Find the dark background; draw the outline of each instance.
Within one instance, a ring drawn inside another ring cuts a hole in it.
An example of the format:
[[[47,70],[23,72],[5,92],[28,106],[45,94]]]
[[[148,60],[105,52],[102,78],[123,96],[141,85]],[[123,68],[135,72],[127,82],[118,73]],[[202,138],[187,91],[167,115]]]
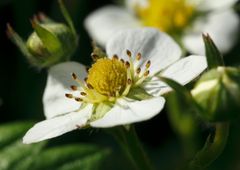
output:
[[[22,120],[31,120],[38,121],[44,119],[42,100],[42,96],[45,86],[47,73],[46,70],[38,70],[30,66],[24,57],[13,43],[6,37],[6,24],[10,23],[17,33],[26,39],[32,31],[30,20],[35,13],[39,12],[43,12],[56,21],[63,22],[63,18],[61,14],[56,0],[0,0],[0,104],[0,123],[3,123]],[[160,114],[149,121],[136,124],[137,131],[141,139],[150,152],[154,151],[153,157],[158,164],[165,163],[168,157],[172,157],[171,164],[178,163],[181,149],[179,140],[170,127],[167,117],[166,109]],[[72,59],[88,65],[92,62],[90,56],[91,50],[91,41],[83,26],[84,18],[90,13],[96,9],[107,4],[115,3],[110,0],[65,0],[66,5],[73,19],[80,38],[78,49]],[[69,143],[77,141],[82,142],[90,142],[97,143],[101,145],[111,146],[118,149],[113,139],[100,130],[92,129],[76,131],[51,140],[53,145],[60,143]],[[226,55],[225,60],[226,64],[231,65],[239,65],[240,61],[240,43],[238,43],[232,51]],[[222,156],[219,162],[225,158]],[[233,154],[231,150],[226,151]],[[234,137],[232,140],[236,140]]]

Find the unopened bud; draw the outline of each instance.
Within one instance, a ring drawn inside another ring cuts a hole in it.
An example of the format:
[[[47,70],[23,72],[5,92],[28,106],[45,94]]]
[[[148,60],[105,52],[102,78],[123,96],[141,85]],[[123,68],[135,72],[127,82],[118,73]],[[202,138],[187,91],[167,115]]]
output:
[[[194,98],[198,104],[202,107],[203,111],[201,114],[201,116],[209,121],[221,121],[232,120],[236,119],[239,115],[240,105],[240,69],[231,67],[218,67],[215,69],[213,69],[203,75],[199,80],[195,87],[191,92]]]
[[[55,22],[47,17],[41,13],[35,16],[31,22],[34,30],[33,32],[25,42],[8,24],[7,33],[10,38],[20,49],[27,58],[31,64],[39,68],[49,67],[57,63],[69,60],[69,59],[75,51],[77,47],[78,42],[78,38],[75,30],[68,14],[66,10],[61,1],[59,1],[62,12],[68,24],[59,23]]]

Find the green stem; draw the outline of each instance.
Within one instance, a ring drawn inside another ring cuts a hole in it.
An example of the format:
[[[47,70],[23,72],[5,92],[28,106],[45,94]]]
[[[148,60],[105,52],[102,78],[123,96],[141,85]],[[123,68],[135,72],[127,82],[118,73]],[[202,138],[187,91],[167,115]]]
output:
[[[110,132],[115,138],[120,145],[124,152],[135,168],[137,170],[154,170],[154,169],[147,156],[143,149],[143,148],[135,131],[135,129],[132,125],[129,129],[127,129],[124,127],[116,127],[111,129]]]
[[[228,138],[229,130],[229,124],[228,122],[226,123],[216,123],[215,126],[215,134],[213,138],[209,135],[206,142],[204,147],[197,153],[194,159],[190,162],[189,166],[189,170],[202,170],[204,169],[217,159],[217,157],[221,154],[224,149]]]

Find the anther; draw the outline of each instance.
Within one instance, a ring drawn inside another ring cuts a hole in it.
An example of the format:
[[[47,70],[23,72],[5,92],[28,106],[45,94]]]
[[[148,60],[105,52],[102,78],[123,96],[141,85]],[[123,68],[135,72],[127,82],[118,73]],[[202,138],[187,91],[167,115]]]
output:
[[[130,63],[127,61],[126,60],[125,65],[128,69],[130,67]]]
[[[66,94],[64,95],[68,98],[73,98],[73,95],[71,94]]]
[[[71,89],[75,91],[79,88],[78,87],[73,85],[69,87],[71,88]]]
[[[77,79],[77,75],[74,73],[72,73],[72,77],[75,81]]]
[[[124,63],[126,62],[122,59],[119,60],[123,63]]]
[[[136,58],[138,61],[142,58],[142,54],[140,53],[138,53],[136,57]]]
[[[132,80],[130,79],[128,79],[127,82],[130,86],[132,84]]]
[[[126,52],[129,57],[133,56],[132,55],[131,51],[129,50],[126,51]]]
[[[86,83],[88,78],[86,77],[85,77],[84,80]]]
[[[92,85],[88,83],[87,86],[89,89],[93,89]]]
[[[113,56],[113,59],[118,60],[119,58],[115,53]]]
[[[79,93],[83,96],[84,96],[88,95],[84,92]]]
[[[96,61],[99,57],[97,54],[93,53],[92,52],[91,56],[94,61]]]
[[[136,71],[137,74],[140,74],[141,70],[140,66]]]
[[[150,71],[148,69],[144,74],[145,78],[146,77],[149,75]]]
[[[75,101],[80,102],[84,100],[82,99],[77,97],[76,96]]]
[[[85,67],[87,73],[89,71],[90,67],[86,67],[88,66]]]
[[[151,61],[149,59],[146,64],[146,68],[149,68],[151,64]]]

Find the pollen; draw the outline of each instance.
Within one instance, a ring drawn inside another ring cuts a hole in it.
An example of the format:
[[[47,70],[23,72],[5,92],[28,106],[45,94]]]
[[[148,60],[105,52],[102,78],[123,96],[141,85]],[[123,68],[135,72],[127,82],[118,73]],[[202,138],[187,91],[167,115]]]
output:
[[[131,89],[141,85],[148,77],[150,72],[149,69],[151,65],[151,61],[140,61],[142,57],[141,53],[134,54],[130,50],[126,50],[126,56],[128,56],[128,60],[125,60],[114,54],[111,59],[109,58],[97,58],[92,65],[88,70],[88,76],[82,80],[78,77],[76,73],[72,73],[72,78],[78,86],[74,85],[69,87],[75,94],[68,94],[70,93],[65,94],[66,97],[81,103],[83,102],[88,103],[96,104],[107,101],[108,102],[115,102],[119,98],[124,97],[128,95]],[[144,65],[140,66],[140,63],[145,63]]]
[[[138,15],[142,21],[144,25],[148,26],[152,26],[158,28],[162,31],[170,33],[181,32],[182,32],[185,27],[189,25],[189,24],[193,18],[195,10],[195,7],[191,4],[187,3],[187,0],[167,0],[169,1],[163,0],[149,0],[149,4],[148,6],[143,8],[137,6],[136,9]]]
[[[87,84],[91,85],[93,89],[97,91],[99,93],[105,96],[109,96],[116,97],[117,94],[122,94],[127,84],[127,68],[125,64],[119,60],[118,59],[117,57],[113,57],[113,59],[105,58],[98,59],[92,66],[88,71]]]

